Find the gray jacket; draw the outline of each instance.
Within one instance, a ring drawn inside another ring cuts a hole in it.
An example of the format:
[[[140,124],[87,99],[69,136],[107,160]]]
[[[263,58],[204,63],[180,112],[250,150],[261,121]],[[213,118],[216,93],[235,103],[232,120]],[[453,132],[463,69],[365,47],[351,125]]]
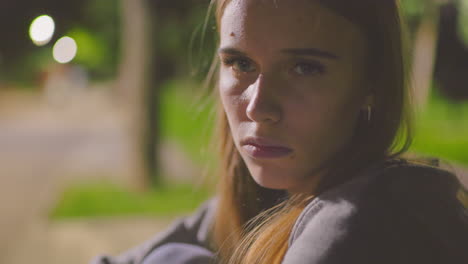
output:
[[[331,189],[314,198],[306,207],[296,221],[289,239],[289,247],[283,260],[282,264],[327,264],[370,263],[407,264],[422,263],[426,264],[437,263],[468,263],[468,210],[457,198],[457,193],[463,188],[454,175],[446,171],[431,167],[403,162],[398,162],[388,166],[374,166],[352,180]],[[144,244],[118,257],[99,257],[92,264],[198,264],[214,262],[214,254],[209,251],[209,232],[215,210],[216,200],[211,200],[205,204],[192,216],[179,221],[166,231]]]

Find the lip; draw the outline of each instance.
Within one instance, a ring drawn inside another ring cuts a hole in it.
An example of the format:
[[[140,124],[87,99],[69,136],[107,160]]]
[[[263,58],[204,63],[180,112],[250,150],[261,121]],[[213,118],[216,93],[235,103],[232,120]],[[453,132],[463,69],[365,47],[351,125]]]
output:
[[[293,150],[283,145],[278,144],[270,140],[264,138],[256,137],[249,137],[241,141],[241,146],[244,151],[251,157],[257,159],[271,159],[284,157],[290,154]]]

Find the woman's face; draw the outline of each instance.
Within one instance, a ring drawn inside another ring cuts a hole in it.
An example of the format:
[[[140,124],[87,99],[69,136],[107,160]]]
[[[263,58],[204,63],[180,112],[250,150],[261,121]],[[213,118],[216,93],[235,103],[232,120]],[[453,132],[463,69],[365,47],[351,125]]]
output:
[[[314,1],[308,0],[283,1],[278,0],[232,0],[226,7],[220,22],[220,44],[219,55],[221,62],[219,88],[221,98],[228,120],[234,142],[255,181],[264,188],[283,189],[293,192],[311,192],[320,176],[317,169],[342,148],[351,139],[361,110],[365,109],[369,100],[368,91],[370,87],[365,83],[365,58],[366,44],[364,36],[355,25]]]

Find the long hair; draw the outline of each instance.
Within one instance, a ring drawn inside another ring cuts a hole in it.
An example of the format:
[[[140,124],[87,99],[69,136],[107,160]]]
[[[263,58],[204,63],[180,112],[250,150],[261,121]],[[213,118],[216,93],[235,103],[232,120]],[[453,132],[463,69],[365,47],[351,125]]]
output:
[[[360,170],[373,163],[397,156],[406,151],[411,142],[410,119],[406,106],[408,102],[407,69],[404,57],[403,33],[398,0],[377,1],[373,0],[314,0],[358,26],[365,34],[369,47],[367,77],[371,84],[375,103],[372,112],[372,118],[369,123],[365,114],[360,115],[353,138],[341,151],[326,162],[327,174],[322,178],[314,196],[332,187],[349,180],[356,176]],[[234,144],[225,112],[219,103],[217,126],[218,133],[217,144],[219,146],[221,162],[217,212],[213,229],[213,239],[215,247],[219,250],[219,257],[221,261],[228,263],[280,263],[287,249],[287,241],[293,225],[300,213],[312,196],[306,194],[295,197],[288,197],[284,191],[266,189],[255,183]],[[218,27],[226,6],[231,0],[212,0],[210,7],[214,11]]]

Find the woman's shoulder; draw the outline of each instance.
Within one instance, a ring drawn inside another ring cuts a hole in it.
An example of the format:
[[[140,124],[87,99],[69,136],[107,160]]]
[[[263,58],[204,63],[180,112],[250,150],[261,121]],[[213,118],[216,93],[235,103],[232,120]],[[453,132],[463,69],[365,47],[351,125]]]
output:
[[[314,259],[319,262],[325,260],[329,263],[336,263],[331,260],[344,261],[348,256],[363,263],[374,262],[385,263],[389,262],[406,263],[434,259],[434,254],[444,255],[448,252],[456,258],[468,257],[463,245],[468,244],[468,217],[467,210],[457,198],[457,194],[462,188],[456,177],[448,171],[432,166],[404,160],[395,160],[380,166],[374,166],[355,179],[334,188],[318,196],[307,205],[296,222],[289,239],[290,249],[286,255],[284,263],[310,263],[300,261],[300,259]],[[426,251],[432,248],[437,249],[432,255]],[[408,260],[403,261],[406,255]],[[392,252],[392,257],[388,256]]]
[[[363,193],[364,198],[376,197],[377,201],[381,201],[392,206],[396,212],[402,213],[403,212],[409,216],[416,218],[427,223],[432,222],[435,224],[435,220],[439,218],[440,224],[445,220],[449,220],[454,217],[468,221],[466,202],[463,197],[466,193],[466,189],[454,173],[440,166],[438,160],[432,160],[429,164],[426,162],[401,160],[400,162],[388,167],[382,169],[373,179],[373,183],[369,186],[367,192]]]
[[[364,170],[355,178],[320,195],[319,199],[328,199],[331,197],[340,197],[348,200],[357,205],[364,203],[370,198],[374,198],[376,202],[384,200],[387,202],[404,203],[409,205],[410,201],[417,202],[417,205],[432,204],[442,200],[457,198],[458,193],[466,190],[454,173],[447,169],[441,167],[437,159],[414,160],[398,159],[393,159],[371,166]]]
[[[391,162],[389,166],[385,166],[376,171],[377,177],[375,179],[382,187],[392,191],[399,190],[414,193],[425,191],[432,191],[435,187],[439,191],[452,192],[457,191],[462,186],[456,175],[452,172],[442,167],[437,159],[418,160],[409,160],[401,159]]]
[[[158,234],[149,240],[124,253],[116,257],[106,256],[99,256],[90,263],[95,264],[129,264],[152,263],[165,263],[164,259],[169,258],[174,258],[174,251],[181,253],[176,259],[204,259],[208,257],[205,253],[210,246],[210,230],[214,217],[217,199],[213,198],[204,203],[195,213],[187,217],[181,218],[164,231]],[[200,263],[196,261],[182,263]],[[155,261],[156,258],[161,261]]]

